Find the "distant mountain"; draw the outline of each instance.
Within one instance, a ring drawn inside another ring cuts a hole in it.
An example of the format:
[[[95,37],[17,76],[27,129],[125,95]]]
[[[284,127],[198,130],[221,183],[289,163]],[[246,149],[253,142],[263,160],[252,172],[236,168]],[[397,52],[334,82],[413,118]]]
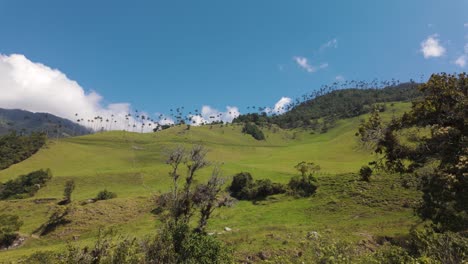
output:
[[[47,113],[35,113],[23,110],[15,109],[6,109],[0,108],[0,135],[6,134],[12,131],[22,134],[29,134],[33,132],[42,132],[46,133],[48,137],[65,137],[89,134],[92,130],[66,119]]]
[[[356,88],[352,88],[333,90],[323,93],[318,93],[311,98],[302,102],[297,102],[293,105],[287,107],[288,111],[283,114],[277,115],[268,115],[265,113],[253,113],[241,115],[233,120],[234,123],[254,122],[258,125],[275,124],[283,128],[301,128],[322,129],[324,133],[328,128],[333,127],[336,120],[358,116],[370,112],[374,104],[382,104],[387,102],[406,101],[412,100],[422,95],[417,88],[419,84],[415,83],[401,83],[403,84],[394,85],[383,88],[372,88],[368,89]],[[385,106],[382,106],[381,112],[385,110]]]

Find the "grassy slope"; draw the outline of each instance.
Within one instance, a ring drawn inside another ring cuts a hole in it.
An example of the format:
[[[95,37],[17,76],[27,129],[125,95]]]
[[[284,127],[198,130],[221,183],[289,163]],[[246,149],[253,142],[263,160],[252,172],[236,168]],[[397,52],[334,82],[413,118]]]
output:
[[[8,212],[20,215],[25,224],[20,231],[28,236],[45,221],[57,202],[34,203],[35,198],[61,198],[64,182],[69,179],[74,179],[77,187],[73,196],[75,206],[72,223],[45,237],[29,239],[25,245],[19,249],[0,252],[0,260],[13,258],[39,250],[53,250],[64,246],[63,240],[78,235],[80,243],[89,243],[95,237],[98,227],[114,227],[124,234],[141,236],[153,232],[158,222],[150,213],[152,195],[169,189],[168,166],[164,164],[164,150],[178,144],[200,143],[210,148],[209,159],[223,164],[222,168],[226,177],[241,171],[249,171],[257,178],[268,178],[285,184],[295,173],[293,166],[303,160],[317,162],[322,168],[319,179],[321,186],[315,196],[309,199],[297,199],[281,196],[274,197],[255,205],[250,202],[240,202],[231,208],[225,208],[217,211],[209,227],[212,231],[221,232],[225,226],[233,228],[234,232],[219,234],[223,239],[234,245],[239,252],[256,252],[267,249],[293,248],[308,231],[332,232],[345,239],[361,239],[373,235],[390,235],[406,231],[415,220],[410,209],[402,207],[403,203],[416,197],[415,192],[398,188],[389,188],[395,180],[391,177],[377,177],[371,185],[357,181],[358,176],[352,174],[373,158],[370,152],[359,148],[354,135],[361,117],[338,121],[338,126],[324,134],[311,134],[305,131],[281,131],[265,130],[268,140],[260,142],[240,132],[241,126],[192,127],[189,131],[179,127],[151,134],[142,134],[119,132],[110,132],[50,142],[47,147],[29,159],[0,172],[0,182],[40,168],[50,168],[54,175],[54,179],[33,198],[24,200],[0,202],[0,213]],[[93,197],[104,188],[117,193],[118,199],[80,206],[79,202]],[[407,109],[409,104],[397,103],[383,115],[389,119],[393,108],[396,115]],[[200,171],[200,179],[207,179],[210,169]]]

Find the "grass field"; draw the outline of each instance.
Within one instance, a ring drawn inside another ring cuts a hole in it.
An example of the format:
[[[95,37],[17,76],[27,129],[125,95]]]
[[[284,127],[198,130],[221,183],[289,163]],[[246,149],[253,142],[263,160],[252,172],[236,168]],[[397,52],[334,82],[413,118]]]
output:
[[[302,161],[313,161],[323,168],[318,176],[319,188],[316,194],[307,199],[296,199],[281,194],[257,203],[242,201],[229,208],[223,208],[216,211],[208,227],[209,232],[215,232],[223,240],[233,246],[239,256],[257,253],[261,251],[293,251],[309,231],[325,232],[346,240],[356,241],[376,236],[390,236],[407,233],[410,226],[418,222],[409,206],[416,201],[419,194],[414,190],[401,188],[397,175],[376,175],[370,183],[359,181],[358,169],[373,159],[371,151],[360,147],[355,136],[359,122],[364,116],[338,121],[337,126],[323,134],[314,134],[302,130],[286,131],[279,129],[264,129],[267,140],[258,142],[250,136],[241,133],[241,127],[233,125],[192,127],[188,131],[184,125],[155,133],[142,134],[125,132],[109,132],[48,142],[47,146],[27,160],[0,172],[0,181],[5,181],[41,168],[51,168],[54,178],[31,199],[0,201],[0,213],[11,213],[19,215],[24,222],[20,232],[29,239],[20,248],[0,252],[0,261],[13,260],[38,250],[58,250],[66,246],[64,241],[73,240],[81,244],[92,243],[100,227],[116,229],[120,235],[143,237],[154,233],[159,223],[155,216],[151,214],[153,196],[170,188],[169,166],[164,163],[164,151],[178,145],[202,144],[209,149],[208,159],[221,165],[224,176],[229,177],[241,171],[249,171],[255,179],[268,178],[275,182],[287,183],[292,176],[298,175],[293,166]],[[51,211],[62,197],[64,182],[72,178],[77,185],[73,195],[72,222],[43,237],[31,235],[48,217]],[[85,205],[79,203],[93,197],[104,188],[117,193],[118,198]],[[394,103],[382,116],[387,119],[410,108],[408,103]],[[211,168],[201,170],[199,177],[201,182],[209,176]],[[231,227],[233,232],[224,232],[224,227]]]

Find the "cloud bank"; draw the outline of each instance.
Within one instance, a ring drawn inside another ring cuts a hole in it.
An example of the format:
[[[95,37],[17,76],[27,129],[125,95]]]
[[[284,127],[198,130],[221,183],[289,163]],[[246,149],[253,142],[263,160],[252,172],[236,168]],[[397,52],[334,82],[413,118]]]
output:
[[[93,91],[86,92],[76,81],[71,80],[63,73],[56,69],[51,68],[43,64],[31,61],[23,55],[19,54],[6,55],[0,54],[0,108],[21,109],[36,112],[45,112],[69,119],[75,122],[79,119],[81,124],[98,130],[103,127],[106,129],[122,129],[135,126],[135,131],[141,131],[141,126],[145,121],[127,116],[131,111],[131,106],[127,103],[121,103],[109,104],[105,106],[102,105],[102,96]],[[143,127],[143,131],[150,131],[151,129],[147,124]],[[103,119],[96,119],[99,115]]]

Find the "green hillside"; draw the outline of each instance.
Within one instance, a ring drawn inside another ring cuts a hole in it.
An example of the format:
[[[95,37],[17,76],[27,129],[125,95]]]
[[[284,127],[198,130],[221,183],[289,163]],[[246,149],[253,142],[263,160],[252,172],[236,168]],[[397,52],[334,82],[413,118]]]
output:
[[[39,250],[55,250],[66,247],[65,240],[76,240],[80,244],[90,244],[97,235],[99,227],[113,227],[122,235],[142,237],[153,233],[159,223],[152,213],[152,196],[169,190],[170,180],[168,176],[169,166],[164,163],[164,151],[178,145],[202,144],[209,149],[208,159],[222,165],[223,175],[229,177],[241,171],[248,171],[257,179],[268,178],[274,182],[287,183],[292,176],[298,175],[293,166],[302,161],[312,161],[322,167],[318,177],[319,188],[316,194],[309,198],[296,199],[285,195],[276,195],[255,204],[248,201],[237,202],[233,207],[216,210],[207,231],[218,233],[220,238],[234,247],[238,257],[256,254],[267,249],[272,252],[292,252],[300,245],[301,239],[310,231],[324,232],[351,241],[368,240],[377,236],[393,236],[406,233],[417,220],[408,204],[414,203],[420,195],[415,190],[402,188],[398,176],[384,176],[377,174],[371,183],[360,182],[357,173],[360,167],[373,159],[371,151],[360,147],[355,134],[360,121],[364,116],[339,120],[334,128],[323,134],[313,134],[305,130],[283,130],[275,127],[262,129],[266,136],[266,141],[257,141],[249,135],[241,133],[242,125],[220,125],[193,127],[178,126],[155,133],[106,132],[78,137],[49,141],[46,146],[29,159],[0,172],[0,183],[42,168],[51,168],[53,179],[33,197],[28,199],[0,201],[0,213],[13,213],[19,215],[24,224],[19,232],[28,238],[20,248],[0,252],[0,260],[12,260]],[[64,183],[72,178],[75,182],[76,188],[73,194],[72,222],[59,228],[46,236],[38,237],[32,234],[48,217],[51,211],[62,198]],[[95,197],[103,188],[117,193],[118,198],[84,205],[79,203]],[[382,117],[388,119],[409,109],[410,103],[396,103],[388,106]],[[212,168],[200,171],[200,179],[207,179]],[[231,232],[223,231],[225,227],[232,228]]]

